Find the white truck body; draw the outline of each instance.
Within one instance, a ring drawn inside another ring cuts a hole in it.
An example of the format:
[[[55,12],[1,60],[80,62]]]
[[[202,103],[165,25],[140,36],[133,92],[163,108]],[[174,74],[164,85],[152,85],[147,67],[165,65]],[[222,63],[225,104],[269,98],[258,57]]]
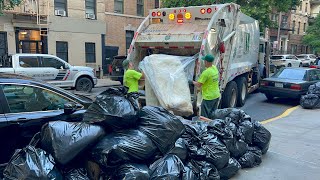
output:
[[[245,100],[247,94],[258,88],[259,82],[259,50],[260,32],[258,22],[254,19],[241,13],[240,6],[232,3],[228,4],[218,4],[214,5],[174,8],[166,8],[150,10],[149,15],[142,23],[135,34],[134,38],[128,51],[128,59],[134,61],[136,65],[151,51],[155,54],[164,54],[186,56],[192,56],[199,53],[199,59],[206,54],[212,54],[216,57],[214,63],[218,68],[220,72],[220,88],[222,92],[226,91],[222,97],[222,102],[225,106],[229,106],[233,107],[237,105],[235,98],[241,101]],[[195,74],[196,80],[204,69],[204,65],[203,61],[199,60],[196,63]],[[235,95],[229,93],[234,91],[230,89],[229,84],[234,84],[233,81],[238,83],[238,87],[234,90],[238,92]],[[240,84],[245,77],[245,86]],[[243,78],[239,85],[239,78]],[[242,101],[240,105],[243,105]]]
[[[28,76],[37,79],[42,80],[59,87],[66,87],[77,88],[78,83],[81,78],[83,79],[86,78],[90,80],[92,84],[85,91],[90,91],[97,83],[97,78],[95,77],[93,68],[80,66],[73,66],[58,57],[52,55],[42,54],[14,54],[9,58],[0,63],[0,72],[12,73],[17,74]]]

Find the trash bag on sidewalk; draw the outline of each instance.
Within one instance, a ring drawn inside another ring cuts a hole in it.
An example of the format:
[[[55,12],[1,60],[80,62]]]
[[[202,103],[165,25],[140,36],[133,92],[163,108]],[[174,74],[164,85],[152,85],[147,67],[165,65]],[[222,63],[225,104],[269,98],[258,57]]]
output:
[[[225,120],[226,118],[230,118],[233,123],[237,125],[242,121],[251,117],[249,116],[242,110],[234,108],[226,108],[224,109],[218,109],[213,112],[210,119],[221,119]]]
[[[87,124],[82,122],[71,122],[57,121],[53,121],[44,125],[41,130],[41,147],[46,151],[52,155],[58,163],[65,165],[73,159],[80,153],[98,141],[105,133],[102,127],[94,125]]]
[[[237,130],[237,135],[238,139],[241,139],[248,144],[252,144],[253,135],[254,129],[252,122],[248,121],[244,121],[240,123],[239,126]]]
[[[187,165],[185,166],[184,167],[184,171],[182,179],[185,180],[198,180],[199,178],[195,173],[192,168],[193,167],[191,167]]]
[[[308,94],[314,94],[318,96],[319,98],[320,96],[320,82],[318,82],[314,84],[309,86],[308,90]]]
[[[152,140],[143,133],[138,130],[125,130],[117,132],[107,135],[102,139],[94,147],[91,152],[92,156],[96,162],[103,166],[107,168],[112,167],[123,164],[128,162],[143,163],[147,163],[154,155],[158,150]]]
[[[112,175],[112,179],[123,180],[148,180],[150,177],[150,170],[148,167],[148,166],[141,164],[126,164],[119,166],[115,171],[113,177]]]
[[[86,170],[82,168],[78,168],[80,169],[73,169],[64,174],[64,180],[90,180],[90,179],[87,174]]]
[[[219,137],[215,137],[208,139],[202,147],[207,153],[206,156],[206,161],[207,161],[213,164],[217,169],[221,169],[222,168],[227,164],[230,157],[230,154],[228,150],[224,144],[217,138]]]
[[[271,134],[262,124],[258,122],[254,122],[253,124],[254,126],[253,141],[253,145],[259,147],[261,149],[262,153],[263,154],[264,154],[268,151],[270,142],[271,140]]]
[[[230,152],[230,156],[236,158],[238,158],[242,156],[247,152],[248,148],[248,144],[244,142],[244,141],[240,139],[241,140],[235,140],[234,138],[234,141],[232,145],[228,148]]]
[[[176,141],[185,131],[185,127],[178,118],[163,108],[161,107],[146,106],[141,109],[139,116],[140,121],[139,126],[139,130],[148,136],[155,144],[163,154],[166,154],[174,145]]]
[[[260,149],[256,147],[249,147],[249,149],[242,157],[238,159],[238,161],[240,164],[242,168],[251,168],[258,165],[262,162],[261,157],[262,159],[262,153]]]
[[[151,171],[150,178],[152,180],[161,180],[165,179],[176,180],[181,180],[181,179],[183,176],[184,169],[184,165],[182,161],[175,155],[173,155],[169,154],[158,160],[149,166]]]
[[[139,106],[135,103],[133,103],[136,96],[127,96],[126,91],[124,87],[118,88],[109,88],[101,94],[97,96],[96,101],[91,104],[86,112],[85,112],[83,121],[88,123],[97,124],[101,125],[107,128],[110,128],[114,130],[120,130],[126,128],[131,128],[136,126],[137,117],[138,109],[135,109]]]
[[[177,156],[181,160],[184,162],[186,162],[188,152],[187,151],[186,143],[187,143],[184,139],[180,138],[176,141],[176,142],[174,147],[170,150],[168,154],[172,154]]]
[[[308,95],[303,95],[300,100],[300,104],[303,108],[308,109],[320,108],[320,96],[319,96],[315,94],[306,94]]]
[[[39,134],[37,134],[25,148],[16,150],[16,151],[10,160],[4,171],[4,179],[30,179],[53,180],[63,180],[62,174],[55,166],[54,158],[49,154],[43,150],[35,147],[40,139]]]
[[[220,180],[220,176],[218,171],[216,167],[212,164],[205,161],[196,161],[196,163],[200,168],[200,179],[203,180]]]
[[[241,168],[241,166],[237,160],[233,158],[230,158],[228,163],[227,166],[222,169],[219,170],[220,178],[222,180],[229,179],[237,173]]]

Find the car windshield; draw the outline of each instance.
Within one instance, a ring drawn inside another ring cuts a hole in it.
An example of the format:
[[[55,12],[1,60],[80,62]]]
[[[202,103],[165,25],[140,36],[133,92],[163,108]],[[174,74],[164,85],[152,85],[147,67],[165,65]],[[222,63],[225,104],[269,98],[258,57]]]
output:
[[[298,55],[297,58],[307,58],[307,56],[303,55]]]
[[[305,69],[295,69],[287,68],[283,68],[275,74],[274,73],[273,77],[284,79],[299,80],[305,80],[306,76],[305,77],[306,71]]]
[[[283,59],[283,56],[271,56],[270,59]]]

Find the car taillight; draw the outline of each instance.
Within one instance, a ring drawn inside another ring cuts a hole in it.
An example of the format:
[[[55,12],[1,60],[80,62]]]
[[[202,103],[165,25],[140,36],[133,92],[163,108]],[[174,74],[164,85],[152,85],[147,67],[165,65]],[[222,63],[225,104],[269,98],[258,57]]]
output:
[[[309,68],[316,68],[318,67],[314,65],[310,65]]]
[[[261,81],[260,85],[263,86],[268,86],[270,84],[266,81]]]
[[[297,90],[302,90],[302,89],[301,85],[296,84],[292,84],[290,87],[290,89]]]

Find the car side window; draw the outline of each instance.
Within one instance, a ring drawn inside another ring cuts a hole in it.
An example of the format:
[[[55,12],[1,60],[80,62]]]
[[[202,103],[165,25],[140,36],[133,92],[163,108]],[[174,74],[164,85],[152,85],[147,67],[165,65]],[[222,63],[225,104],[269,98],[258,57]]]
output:
[[[42,63],[42,67],[51,67],[57,69],[64,69],[65,65],[66,64],[57,59],[52,57],[43,57]]]
[[[292,57],[291,56],[287,56],[286,59],[292,59]]]
[[[320,73],[316,72],[318,71],[312,70],[309,72],[309,80],[311,81],[315,81],[320,80],[320,75],[319,77]]]
[[[39,58],[36,56],[20,56],[19,59],[19,65],[24,68],[29,68],[40,67]]]
[[[32,112],[36,111],[40,111],[59,110],[64,108],[64,104],[70,101],[70,100],[64,97],[49,90],[40,88],[38,87],[19,85],[3,85],[3,91],[10,109],[10,113]]]
[[[315,71],[315,76],[316,80],[320,80],[320,70],[315,70],[314,73]]]

